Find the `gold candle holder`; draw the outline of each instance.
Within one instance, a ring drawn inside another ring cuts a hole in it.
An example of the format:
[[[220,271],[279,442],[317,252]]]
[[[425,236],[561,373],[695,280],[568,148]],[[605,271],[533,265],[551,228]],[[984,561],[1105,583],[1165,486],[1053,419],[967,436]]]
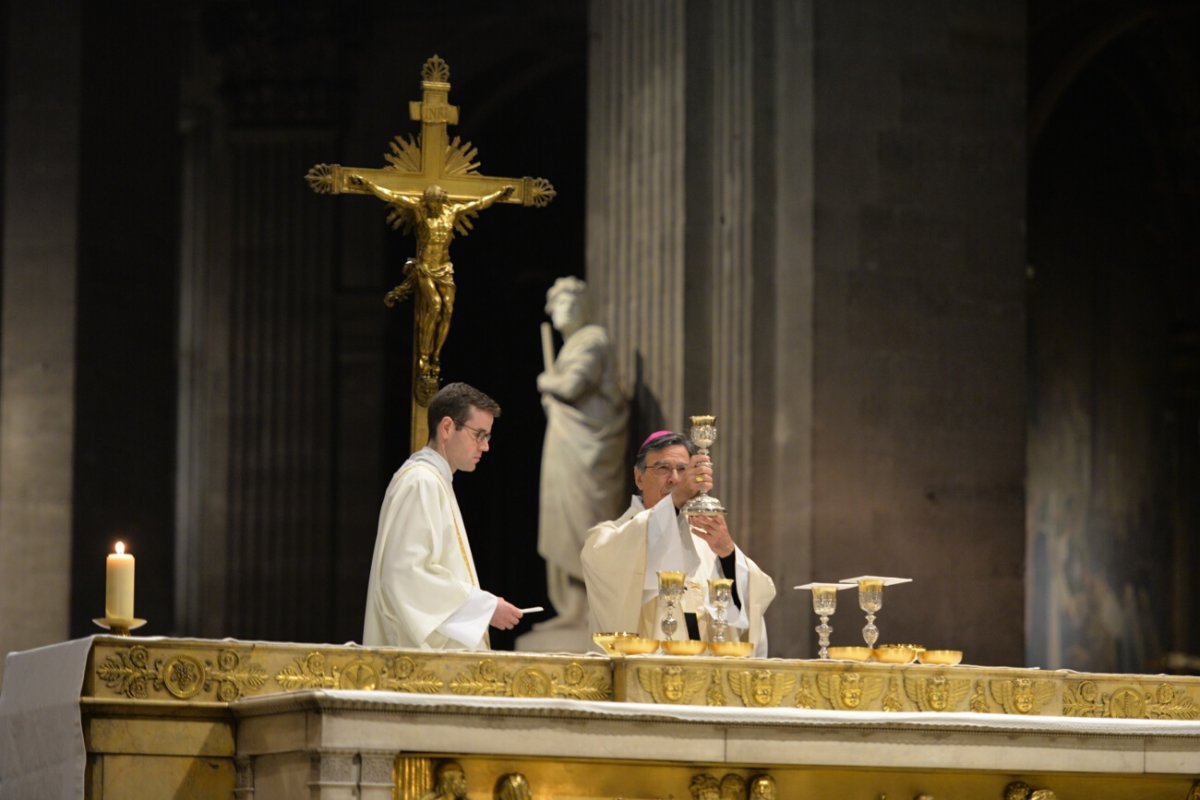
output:
[[[120,636],[130,636],[132,631],[145,625],[148,620],[137,618],[115,618],[103,617],[93,619],[94,624],[107,630],[111,635]]]

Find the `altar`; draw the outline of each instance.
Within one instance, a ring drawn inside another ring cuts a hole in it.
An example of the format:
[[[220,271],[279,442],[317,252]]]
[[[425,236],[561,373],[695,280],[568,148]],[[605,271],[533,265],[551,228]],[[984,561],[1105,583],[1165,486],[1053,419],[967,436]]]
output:
[[[327,645],[99,636],[9,655],[0,703],[0,797],[78,796],[82,797],[401,798],[712,798],[754,797],[905,798],[1099,798],[1103,800],[1183,800],[1200,796],[1200,677],[1108,675],[1029,669],[737,658],[421,651]]]

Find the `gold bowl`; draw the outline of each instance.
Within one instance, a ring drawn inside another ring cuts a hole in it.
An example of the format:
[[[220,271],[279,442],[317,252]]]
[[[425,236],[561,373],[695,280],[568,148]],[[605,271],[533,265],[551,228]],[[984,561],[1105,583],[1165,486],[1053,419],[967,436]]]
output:
[[[725,642],[709,642],[708,646],[713,655],[719,656],[742,657],[746,657],[752,654],[754,650],[754,644],[750,642],[734,641],[729,641]]]
[[[616,639],[613,644],[616,649],[622,654],[627,655],[651,654],[656,652],[659,648],[660,644],[658,640],[654,639],[645,638],[638,636],[632,636]]]
[[[876,648],[873,654],[876,660],[882,663],[903,664],[912,663],[916,657],[918,652],[912,645],[883,645]]]
[[[837,660],[868,661],[871,659],[873,652],[871,648],[863,646],[832,646],[828,648],[829,658]]]
[[[894,645],[889,645],[891,646],[904,647],[913,649],[917,655],[926,650],[925,646],[917,644],[907,643],[901,643]],[[890,646],[888,645],[882,645],[885,646]]]
[[[708,643],[698,640],[666,640],[661,643],[663,652],[670,655],[698,655],[704,653],[708,646]]]
[[[960,663],[963,656],[963,652],[958,650],[926,650],[918,654],[919,661],[923,664],[950,665],[956,665]]]
[[[606,655],[612,656],[621,654],[619,650],[615,647],[615,642],[620,639],[637,638],[637,634],[629,632],[597,632],[592,635],[592,641],[602,648]]]

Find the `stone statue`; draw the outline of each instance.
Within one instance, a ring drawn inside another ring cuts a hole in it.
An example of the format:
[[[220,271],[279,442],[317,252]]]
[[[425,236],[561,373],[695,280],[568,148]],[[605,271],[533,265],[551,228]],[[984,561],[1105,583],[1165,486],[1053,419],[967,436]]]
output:
[[[392,204],[396,221],[413,229],[417,238],[416,256],[405,261],[403,282],[385,295],[385,302],[389,307],[414,293],[416,302],[418,398],[426,405],[438,388],[440,373],[440,354],[450,328],[456,290],[449,248],[456,232],[465,233],[469,228],[463,219],[512,195],[516,187],[508,186],[472,201],[460,203],[450,202],[446,191],[436,184],[426,187],[420,198],[385,187],[355,173],[350,178],[351,185],[368,187],[377,197]]]
[[[749,800],[777,800],[777,788],[774,778],[766,774],[761,774],[753,777],[750,782],[748,796]]]
[[[420,800],[466,800],[468,794],[466,777],[463,768],[459,763],[452,761],[440,763],[435,772],[436,778],[435,787],[424,795]]]
[[[525,776],[520,773],[507,773],[498,779],[494,792],[494,800],[531,800],[532,796],[530,786]]]
[[[541,470],[539,533],[538,551],[547,561],[548,595],[559,616],[537,627],[585,627],[587,606],[579,555],[589,528],[602,521],[617,518],[625,507],[627,407],[616,377],[616,367],[606,331],[601,326],[589,323],[587,284],[576,277],[559,278],[547,292],[546,311],[565,341],[556,358],[536,380],[547,418]]]

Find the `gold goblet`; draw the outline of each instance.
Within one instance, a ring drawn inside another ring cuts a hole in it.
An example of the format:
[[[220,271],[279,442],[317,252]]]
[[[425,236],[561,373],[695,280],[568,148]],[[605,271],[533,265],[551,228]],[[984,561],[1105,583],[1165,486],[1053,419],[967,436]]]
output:
[[[841,583],[858,585],[859,604],[861,609],[866,612],[867,624],[863,629],[863,635],[868,647],[874,648],[879,635],[879,630],[875,623],[875,616],[882,608],[882,590],[885,585],[890,585],[911,582],[910,578],[898,578],[867,575],[849,579],[843,579]]]
[[[795,587],[797,589],[807,589],[812,591],[812,600],[814,613],[818,615],[821,623],[815,628],[819,638],[819,658],[824,659],[829,657],[829,647],[832,628],[828,623],[829,617],[835,613],[836,608],[837,592],[844,589],[852,588],[850,584],[836,583],[825,583],[815,582]]]
[[[671,640],[678,626],[678,621],[675,616],[676,606],[685,589],[684,582],[685,573],[676,571],[658,571],[659,589],[660,594],[664,597],[666,605],[660,626],[666,640]]]
[[[733,579],[723,578],[709,579],[709,594],[710,600],[715,608],[715,612],[710,631],[710,642],[728,642],[728,624],[726,620],[726,611],[732,599],[732,591]]]
[[[876,580],[860,580],[858,586],[860,607],[866,614],[867,624],[863,629],[864,639],[868,646],[873,648],[878,638],[878,628],[874,623],[876,613],[881,610],[882,602],[882,594],[883,582]]]

